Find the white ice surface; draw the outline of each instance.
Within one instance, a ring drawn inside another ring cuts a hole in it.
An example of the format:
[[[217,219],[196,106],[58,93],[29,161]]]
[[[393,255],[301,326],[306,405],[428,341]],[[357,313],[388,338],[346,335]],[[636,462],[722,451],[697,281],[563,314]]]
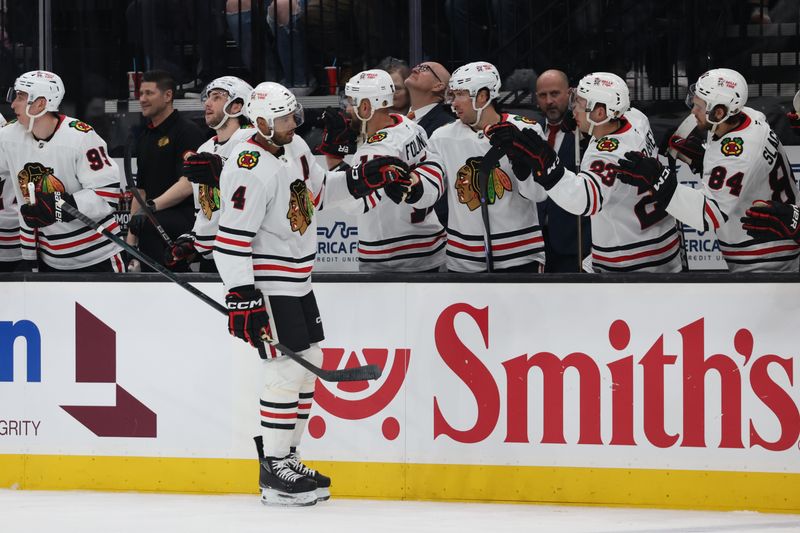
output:
[[[592,507],[357,500],[333,500],[304,508],[277,508],[261,506],[258,496],[236,495],[213,496],[139,493],[67,492],[0,490],[0,532],[5,533],[250,533],[297,533],[420,532],[453,533],[475,532],[488,533],[548,532],[569,533],[691,533],[698,532],[777,533],[800,532],[800,516],[746,512],[709,512]]]

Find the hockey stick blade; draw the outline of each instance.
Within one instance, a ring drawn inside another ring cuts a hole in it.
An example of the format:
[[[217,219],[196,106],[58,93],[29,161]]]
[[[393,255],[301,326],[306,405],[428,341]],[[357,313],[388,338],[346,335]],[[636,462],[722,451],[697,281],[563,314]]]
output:
[[[159,233],[161,237],[170,248],[174,247],[174,243],[158,221],[154,214],[149,208],[139,192],[137,186],[133,181],[130,149],[131,137],[129,137],[127,141],[124,149],[123,170],[128,188],[138,203],[141,209],[144,214]]]
[[[500,160],[505,155],[502,148],[498,146],[493,146],[484,156],[479,166],[477,179],[481,204],[481,213],[484,226],[486,233],[486,252],[487,272],[493,272],[493,255],[491,247],[491,231],[488,207],[488,185],[490,172],[496,167]]]
[[[182,280],[162,265],[112,233],[105,227],[87,216],[71,205],[62,200],[58,204],[62,210],[115,243],[130,254],[160,273],[219,312],[227,316],[227,310],[224,306],[193,286]],[[381,369],[374,365],[334,370],[325,370],[314,365],[300,355],[278,342],[271,341],[270,344],[288,357],[325,381],[333,382],[346,381],[357,381],[377,379],[381,374]],[[263,358],[267,358],[263,343],[259,348],[259,355]]]

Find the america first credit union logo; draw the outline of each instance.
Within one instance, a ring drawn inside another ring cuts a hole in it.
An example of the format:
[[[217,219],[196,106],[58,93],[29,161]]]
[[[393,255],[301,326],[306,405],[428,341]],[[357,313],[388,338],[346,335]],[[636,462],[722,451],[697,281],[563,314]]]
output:
[[[258,164],[260,153],[256,151],[244,151],[239,154],[237,161],[237,167],[242,168],[249,170],[253,168]]]
[[[364,420],[377,415],[386,409],[401,389],[407,374],[411,353],[409,348],[364,348],[360,350],[347,350],[343,348],[323,348],[323,368],[328,369],[350,368],[365,364],[375,364],[383,369],[382,377],[376,381],[363,381],[328,383],[318,380],[316,386],[314,397],[317,404],[330,416],[347,421]],[[314,415],[309,419],[308,430],[311,437],[315,439],[322,439],[328,429],[325,415]],[[382,436],[392,442],[400,435],[401,429],[399,421],[393,416],[387,416],[381,423]]]

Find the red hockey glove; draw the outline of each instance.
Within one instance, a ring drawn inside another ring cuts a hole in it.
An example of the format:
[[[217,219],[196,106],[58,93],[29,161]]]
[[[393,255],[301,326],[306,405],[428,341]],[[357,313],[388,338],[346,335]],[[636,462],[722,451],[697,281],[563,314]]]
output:
[[[347,187],[352,196],[357,199],[367,196],[377,189],[383,188],[387,184],[399,180],[408,180],[408,165],[399,158],[388,156],[380,156],[363,163],[358,164],[347,170]]]
[[[264,340],[271,340],[271,331],[269,323],[269,317],[266,311],[264,297],[260,290],[256,289],[253,285],[232,288],[226,297],[226,306],[228,310],[229,323],[228,328],[231,335],[244,340],[255,347]]]

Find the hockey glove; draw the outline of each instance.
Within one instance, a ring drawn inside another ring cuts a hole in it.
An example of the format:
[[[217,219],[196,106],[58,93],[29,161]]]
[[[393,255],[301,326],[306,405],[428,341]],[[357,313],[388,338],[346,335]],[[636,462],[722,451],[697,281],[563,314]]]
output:
[[[215,187],[219,187],[219,180],[223,164],[222,158],[216,154],[203,152],[191,155],[184,160],[183,165],[183,174],[190,182],[198,184],[203,184]]]
[[[410,172],[383,186],[386,194],[391,200],[397,204],[405,203],[412,204],[417,202],[422,198],[423,192],[423,186],[420,180],[416,174]]]
[[[271,341],[271,331],[269,323],[269,317],[266,311],[264,297],[261,291],[257,289],[252,285],[232,288],[225,298],[229,321],[228,328],[231,335],[244,340],[256,348],[261,341]]]
[[[335,157],[342,157],[355,152],[357,141],[357,133],[350,128],[350,121],[346,116],[342,110],[334,107],[329,107],[325,109],[321,118],[324,124],[324,127],[321,144],[316,148],[319,153]]]
[[[757,240],[764,241],[782,239],[792,239],[800,244],[800,206],[771,201],[756,200],[741,219],[744,228],[750,236]]]
[[[531,173],[535,181],[541,185],[547,190],[551,189],[561,178],[564,173],[564,168],[554,150],[532,128],[519,129],[509,122],[504,121],[487,128],[486,132],[492,146],[500,146],[504,151],[512,164],[512,169],[517,177],[523,182]]]
[[[408,180],[408,165],[399,158],[388,156],[380,156],[374,159],[356,165],[347,170],[347,186],[350,193],[354,198],[359,199],[367,196],[376,190],[382,188],[387,184],[399,180]]]
[[[786,115],[789,121],[791,129],[796,135],[800,135],[800,115],[795,112],[790,112]]]
[[[665,166],[655,158],[645,156],[640,152],[630,151],[625,154],[624,158],[619,160],[619,169],[616,176],[621,182],[638,187],[643,187],[647,190],[651,191],[656,203],[660,208],[665,209],[671,200],[677,187],[677,178],[674,169]]]
[[[195,240],[193,235],[189,234],[183,234],[174,241],[174,245],[170,248],[166,249],[165,256],[165,263],[168,268],[173,268],[179,265],[188,265],[195,260],[197,253],[194,244]]]
[[[53,192],[51,193],[38,193],[36,196],[36,203],[32,205],[28,204],[24,204],[20,206],[20,212],[25,223],[31,228],[38,228],[45,227],[58,222],[68,222],[74,219],[67,212],[60,210],[59,201],[62,200],[76,208],[78,208],[72,196],[67,193]]]
[[[570,109],[565,114],[562,119],[561,126],[561,130],[566,133],[573,133],[577,127],[577,123]]]
[[[673,134],[669,139],[669,147],[673,149],[682,156],[681,159],[689,164],[690,169],[693,173],[702,175],[703,171],[703,160],[705,153],[705,148],[702,141],[699,137],[690,135],[688,138],[683,138]]]

